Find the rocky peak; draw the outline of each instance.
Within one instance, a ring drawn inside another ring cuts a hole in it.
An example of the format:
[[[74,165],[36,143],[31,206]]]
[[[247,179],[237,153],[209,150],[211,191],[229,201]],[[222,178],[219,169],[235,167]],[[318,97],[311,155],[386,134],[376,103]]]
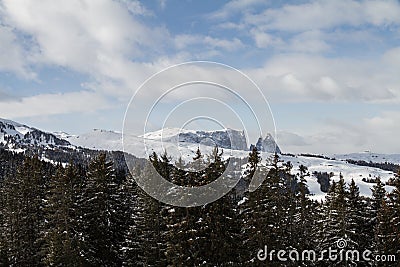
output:
[[[281,151],[279,147],[275,141],[273,137],[269,132],[263,140],[262,137],[259,138],[255,146],[256,147],[258,151],[263,152],[276,153],[281,154]],[[250,150],[250,151],[253,149],[254,145],[252,144],[251,143]]]

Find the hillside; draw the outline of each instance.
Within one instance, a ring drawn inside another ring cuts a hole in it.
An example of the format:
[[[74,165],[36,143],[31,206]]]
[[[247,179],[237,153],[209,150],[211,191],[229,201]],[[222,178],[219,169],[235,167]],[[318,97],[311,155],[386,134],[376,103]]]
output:
[[[63,161],[68,162],[68,158],[87,158],[91,153],[96,154],[96,150],[119,151],[124,151],[123,138],[121,133],[111,131],[95,129],[88,133],[80,135],[72,135],[65,133],[49,133],[9,120],[0,119],[0,146],[10,151],[21,152],[27,151],[31,153],[40,152],[43,159],[53,162]],[[246,158],[249,154],[246,141],[241,131],[230,130],[229,134],[238,138],[234,143],[239,144],[241,149],[230,149],[227,140],[228,133],[220,131],[212,132],[197,131],[173,129],[169,128],[164,131],[151,132],[141,136],[125,136],[125,145],[129,144],[125,151],[139,158],[147,158],[153,151],[159,154],[167,152],[173,162],[181,158],[185,161],[191,161],[199,146],[203,154],[210,154],[215,144],[219,144],[224,150],[224,159],[232,156],[236,158]],[[379,177],[384,183],[394,176],[393,172],[374,167],[357,165],[347,162],[348,159],[376,162],[390,162],[396,164],[400,163],[400,154],[388,155],[365,152],[359,153],[324,156],[291,155],[287,154],[281,155],[281,160],[286,162],[290,161],[293,165],[292,173],[296,174],[300,165],[306,166],[311,174],[306,180],[313,199],[323,199],[326,194],[313,174],[314,172],[333,173],[331,180],[338,180],[341,173],[344,177],[348,184],[353,178],[360,189],[361,195],[370,196],[373,183],[366,182],[367,179],[372,180]],[[267,164],[273,153],[267,152],[261,152],[263,166]],[[386,186],[387,191],[391,191],[392,187]],[[206,142],[201,141],[206,138]]]

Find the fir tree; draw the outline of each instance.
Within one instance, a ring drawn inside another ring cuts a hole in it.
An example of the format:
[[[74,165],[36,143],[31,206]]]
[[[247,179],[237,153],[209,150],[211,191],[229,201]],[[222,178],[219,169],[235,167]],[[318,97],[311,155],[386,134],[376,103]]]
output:
[[[368,232],[363,229],[367,229],[369,220],[367,211],[366,207],[367,205],[363,198],[360,195],[359,187],[358,187],[353,179],[352,179],[348,189],[347,198],[346,228],[346,235],[352,243],[348,243],[348,249],[352,248],[357,249],[361,251],[372,248],[371,240],[373,240],[373,231]],[[362,256],[358,261],[360,263],[367,264],[369,263],[363,261]]]
[[[396,239],[395,228],[392,221],[393,219],[393,214],[390,206],[390,202],[386,199],[383,199],[381,203],[381,207],[378,212],[377,217],[375,229],[375,243],[376,241],[375,250],[375,254],[394,254],[397,252],[399,243],[395,241]]]
[[[167,246],[167,260],[169,265],[176,266],[193,266],[204,265],[217,266],[229,263],[237,262],[238,248],[238,236],[240,232],[240,224],[237,223],[237,215],[236,204],[231,194],[229,194],[212,203],[199,207],[193,207],[187,208],[166,206],[164,214],[164,220],[168,222],[165,238]],[[222,159],[222,152],[219,152],[218,148],[214,148],[213,152],[209,157],[212,162],[204,171],[191,173],[192,177],[196,175],[196,178],[191,181],[197,181],[197,186],[208,184],[218,178],[225,169],[224,163]]]
[[[45,178],[42,162],[36,157],[31,158],[27,157],[18,169],[15,177],[7,177],[4,183],[4,198],[3,216],[4,224],[8,226],[3,234],[6,241],[7,253],[9,257],[9,262],[11,265],[24,266],[41,266],[43,257],[43,241],[42,237],[44,230],[44,220],[43,201],[45,189]]]
[[[299,169],[299,178],[298,189],[296,193],[296,208],[295,219],[294,223],[296,227],[295,232],[297,236],[294,238],[292,243],[294,247],[300,250],[310,249],[313,245],[313,241],[312,230],[315,224],[316,218],[311,214],[316,214],[314,207],[314,203],[308,198],[309,190],[307,184],[306,177],[310,175],[306,166],[300,164]]]
[[[89,265],[101,266],[120,266],[122,261],[122,253],[121,246],[124,241],[124,237],[126,230],[126,218],[125,209],[121,195],[119,186],[116,182],[112,162],[107,162],[105,153],[101,155],[90,163],[85,187],[83,191],[82,197],[79,202],[81,206],[82,226],[82,241],[84,245],[81,253]]]
[[[375,248],[379,246],[377,243],[380,241],[376,239],[377,235],[376,233],[377,229],[378,225],[378,214],[380,211],[382,203],[384,200],[386,196],[386,192],[385,188],[380,179],[378,177],[377,182],[371,189],[372,193],[372,197],[369,202],[369,206],[368,204],[367,209],[368,222],[366,226],[365,231],[369,233],[375,233],[373,238],[370,238],[372,245],[371,247]]]
[[[283,229],[284,214],[285,212],[282,208],[282,194],[285,190],[282,177],[282,168],[280,165],[279,155],[275,154],[271,161],[271,167],[264,181],[257,190],[248,194],[248,199],[243,203],[241,216],[243,221],[243,228],[242,232],[243,238],[243,248],[247,250],[248,254],[243,256],[245,260],[244,264],[252,264],[264,266],[264,263],[257,260],[257,251],[265,246],[272,247],[276,249],[281,249],[281,244],[280,240],[284,238],[282,235]],[[271,263],[272,266],[277,263]]]
[[[45,239],[46,243],[45,249],[46,255],[45,264],[53,266],[61,266],[65,265],[72,266],[80,266],[83,264],[79,249],[81,246],[79,238],[80,234],[78,226],[79,219],[78,214],[79,207],[77,201],[81,193],[82,183],[81,177],[79,177],[76,168],[71,162],[66,169],[59,166],[57,171],[50,183],[49,189],[47,194],[46,211],[47,230]]]
[[[166,223],[162,218],[162,212],[164,208],[164,204],[161,203],[147,194],[143,189],[138,186],[132,181],[127,183],[130,184],[132,188],[131,195],[129,198],[131,202],[130,225],[127,234],[127,247],[125,253],[126,266],[161,266],[165,265],[165,257],[164,234],[166,227]],[[152,162],[147,162],[143,170],[136,179],[139,179],[142,186],[149,188],[147,183],[150,176],[156,171],[153,166],[161,167],[157,154],[152,156]]]
[[[388,243],[393,245],[388,252],[394,254],[398,254],[400,251],[400,245],[399,247],[400,241],[400,177],[398,176],[395,180],[394,184],[395,186],[392,192],[388,194],[388,195],[390,206],[391,217],[390,222],[392,225],[392,233],[388,234],[393,237],[391,239]]]
[[[254,145],[253,148],[251,152],[249,154],[247,166],[247,168],[244,174],[245,174],[245,179],[247,183],[248,184],[249,184],[251,179],[256,171],[257,167],[261,161],[260,153]]]

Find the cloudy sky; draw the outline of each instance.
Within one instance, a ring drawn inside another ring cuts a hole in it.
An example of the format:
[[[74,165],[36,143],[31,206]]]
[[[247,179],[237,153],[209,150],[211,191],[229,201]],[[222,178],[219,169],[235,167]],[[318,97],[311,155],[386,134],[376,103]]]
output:
[[[49,131],[64,131],[76,134],[87,132],[94,128],[121,130],[127,104],[138,87],[153,74],[174,64],[195,60],[214,61],[229,65],[242,71],[257,83],[269,102],[275,119],[279,142],[284,152],[336,153],[356,152],[368,150],[385,153],[400,153],[399,138],[400,126],[400,1],[358,1],[346,0],[324,1],[276,1],[254,0],[215,1],[175,0],[146,1],[124,0],[70,0],[66,1],[44,0],[0,0],[0,117],[14,120]],[[250,93],[243,87],[239,93],[245,96]]]

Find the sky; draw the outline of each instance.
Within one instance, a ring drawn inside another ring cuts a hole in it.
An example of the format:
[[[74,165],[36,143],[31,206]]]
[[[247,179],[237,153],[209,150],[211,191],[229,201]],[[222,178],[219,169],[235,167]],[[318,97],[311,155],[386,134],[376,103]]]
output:
[[[150,76],[172,65],[190,61],[211,61],[228,65],[243,72],[256,83],[268,101],[275,121],[278,142],[283,152],[302,153],[343,153],[369,151],[381,153],[400,153],[400,122],[400,2],[379,0],[291,1],[240,0],[224,1],[165,0],[151,1],[121,0],[70,0],[66,1],[44,0],[0,0],[0,117],[13,120],[48,131],[63,131],[74,134],[85,133],[94,128],[121,131],[126,109],[134,93]],[[250,99],[253,107],[265,105],[250,88],[238,86],[239,95]],[[171,95],[170,104],[176,106],[185,94],[178,95],[175,99]],[[151,96],[155,100],[161,91],[154,90]],[[154,130],[161,125],[153,125]],[[238,127],[227,123],[229,127]]]

